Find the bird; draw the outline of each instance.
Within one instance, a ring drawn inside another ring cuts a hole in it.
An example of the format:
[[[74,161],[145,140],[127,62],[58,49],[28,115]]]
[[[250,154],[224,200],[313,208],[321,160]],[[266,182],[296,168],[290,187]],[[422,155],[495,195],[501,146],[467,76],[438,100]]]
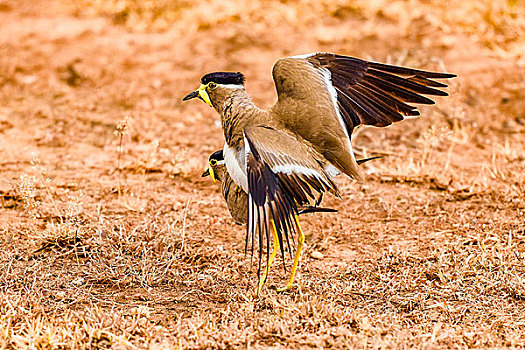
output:
[[[351,139],[354,129],[362,125],[385,127],[408,117],[420,116],[420,112],[412,104],[434,104],[433,100],[426,96],[447,96],[446,84],[435,80],[455,78],[455,74],[429,71],[385,64],[332,53],[314,53],[278,59],[271,70],[277,93],[277,103],[265,110],[255,105],[245,89],[245,76],[239,72],[212,72],[201,77],[199,88],[184,97],[183,101],[198,98],[216,110],[220,116],[225,143],[223,153],[225,167],[234,184],[240,187],[248,196],[245,253],[250,248],[253,256],[255,239],[258,238],[258,293],[278,249],[285,257],[285,240],[288,253],[292,256],[290,238],[297,234],[298,238],[288,283],[279,292],[292,288],[305,237],[298,219],[299,207],[315,204],[326,192],[341,197],[334,179],[341,173],[361,182],[364,177],[352,149]],[[266,246],[266,273],[261,277],[262,254]],[[273,238],[272,254],[269,253],[271,234]]]
[[[242,225],[247,223],[248,194],[240,187],[236,184],[228,173],[224,161],[223,150],[219,150],[209,155],[208,168],[203,172],[202,177],[210,176],[214,182],[217,181],[222,183],[222,194],[227,204],[227,206],[231,216],[236,224]]]
[[[209,156],[208,167],[202,174],[201,177],[205,177],[210,176],[214,182],[221,182],[222,194],[226,202],[229,212],[235,223],[241,225],[247,223],[248,205],[248,194],[239,186],[234,183],[226,168],[224,160],[223,150],[217,150]],[[309,213],[328,212],[338,212],[334,209],[316,206],[320,203],[320,199],[315,206],[306,206],[299,208],[298,215]],[[358,165],[368,161],[381,158],[381,155],[357,160]],[[259,287],[259,293],[266,278],[266,271],[265,271]],[[274,251],[270,257],[270,263],[274,260],[276,251]]]

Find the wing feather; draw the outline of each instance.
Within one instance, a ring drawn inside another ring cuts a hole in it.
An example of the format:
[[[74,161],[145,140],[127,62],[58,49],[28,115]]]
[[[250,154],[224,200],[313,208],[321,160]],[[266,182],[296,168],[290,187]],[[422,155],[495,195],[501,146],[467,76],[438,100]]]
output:
[[[252,243],[251,250],[253,255],[255,235],[258,233],[259,242],[258,263],[258,275],[260,275],[261,269],[262,253],[265,247],[267,248],[266,261],[268,264],[271,230],[271,226],[275,225],[280,245],[284,247],[283,237],[286,237],[288,247],[291,255],[291,249],[288,237],[291,232],[290,220],[285,219],[299,214],[296,205],[292,198],[286,194],[278,178],[272,171],[267,163],[263,161],[259,152],[249,138],[245,134],[245,139],[247,166],[247,171],[249,194],[248,219],[246,238],[246,250],[250,239]]]
[[[320,155],[311,147],[307,143],[301,142],[293,136],[285,132],[268,127],[262,127],[256,126],[245,128],[245,134],[251,144],[255,146],[260,157],[268,165],[271,170],[285,186],[285,190],[291,195],[298,205],[306,205],[316,198],[315,194],[330,192],[337,196],[339,195],[336,185],[325,171],[323,166],[324,158]]]
[[[272,224],[275,227],[283,255],[286,247],[291,256],[290,235],[298,230],[294,217],[299,214],[298,207],[315,202],[319,194],[326,192],[338,193],[337,188],[314,155],[315,151],[288,134],[268,127],[252,127],[245,128],[244,133],[249,198],[246,243],[246,251],[251,240],[252,256],[255,237],[258,233],[259,257],[258,273],[261,269],[262,251],[265,246],[269,251]]]
[[[415,76],[407,78],[407,80],[426,86],[437,87],[446,88],[447,86],[448,85],[435,81],[434,81],[418,75],[415,75]]]
[[[416,75],[427,78],[438,79],[445,79],[457,77],[455,74],[438,72],[434,72],[426,71],[398,66],[391,65],[375,62],[367,62],[368,66],[372,68],[386,72],[403,76],[412,76]],[[335,55],[337,60],[346,60],[351,57],[339,55]],[[356,60],[360,60],[361,59],[352,58]]]
[[[290,59],[305,60],[311,64],[311,69],[320,71],[329,70],[331,82],[337,93],[337,100],[340,114],[343,119],[348,135],[351,135],[354,128],[361,124],[382,127],[404,119],[405,116],[415,116],[419,115],[417,108],[407,103],[426,104],[434,104],[433,100],[425,96],[448,96],[447,92],[436,88],[446,88],[448,85],[431,79],[448,79],[456,76],[453,74],[427,71],[367,61],[358,58],[326,53],[311,54]],[[316,84],[312,81],[305,80],[293,75],[300,71],[294,72],[288,67],[287,69],[274,69],[274,79],[279,94],[283,93],[294,98],[303,100],[306,98],[304,84]],[[290,86],[294,87],[300,94],[294,96]],[[286,91],[280,87],[282,82],[286,82]],[[314,99],[316,93],[313,88],[310,96]],[[321,84],[317,84],[316,89],[322,88]],[[284,61],[275,65],[285,65]]]
[[[364,86],[368,87],[372,90],[377,87],[388,93],[390,95],[394,97],[403,102],[415,103],[424,104],[434,104],[434,101],[426,97],[412,91],[399,86],[391,82],[378,77],[373,75],[366,75],[362,80]]]
[[[395,109],[405,116],[416,116],[420,114],[416,107],[407,104],[401,101],[390,95],[384,90],[378,87],[368,86],[364,86],[363,82],[359,82],[354,88],[361,90],[362,89],[368,92],[372,96],[376,99],[381,101]]]

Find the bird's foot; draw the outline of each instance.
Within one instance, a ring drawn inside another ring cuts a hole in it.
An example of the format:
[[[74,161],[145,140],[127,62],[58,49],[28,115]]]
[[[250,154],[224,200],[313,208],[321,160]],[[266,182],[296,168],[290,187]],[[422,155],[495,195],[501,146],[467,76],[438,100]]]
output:
[[[279,288],[277,288],[277,292],[281,292],[286,291],[292,288],[292,283],[288,283],[286,286]]]

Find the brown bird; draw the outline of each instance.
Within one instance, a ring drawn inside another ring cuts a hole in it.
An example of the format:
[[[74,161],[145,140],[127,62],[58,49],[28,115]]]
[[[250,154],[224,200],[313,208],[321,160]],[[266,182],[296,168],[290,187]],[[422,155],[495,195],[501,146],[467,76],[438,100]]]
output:
[[[202,177],[210,176],[214,182],[219,181],[222,185],[222,193],[231,216],[237,224],[246,224],[248,213],[248,194],[239,186],[234,183],[227,171],[224,160],[223,151],[222,149],[211,154],[209,158],[209,167],[203,172]],[[304,206],[299,208],[298,215],[309,213],[324,212],[337,212],[337,210],[330,208],[326,208],[315,206]],[[358,165],[371,160],[381,158],[379,155],[374,157],[357,160]],[[263,285],[268,271],[265,271],[260,281],[259,292]],[[269,258],[272,263],[278,250],[274,250]],[[319,198],[315,205],[318,205],[322,198]]]
[[[454,74],[425,71],[383,64],[330,53],[318,53],[280,59],[275,64],[272,72],[277,91],[277,102],[267,110],[261,109],[254,104],[244,88],[245,79],[242,73],[216,72],[202,76],[200,88],[182,99],[187,100],[197,97],[213,107],[220,114],[225,141],[223,152],[226,168],[234,183],[242,188],[248,195],[246,250],[251,242],[252,255],[256,233],[259,241],[259,264],[258,275],[260,276],[263,247],[270,248],[270,231],[274,240],[272,256],[266,252],[266,274],[279,248],[284,258],[284,239],[291,255],[289,234],[298,233],[298,243],[288,284],[282,290],[291,288],[304,241],[304,236],[297,218],[298,207],[315,203],[323,193],[329,192],[339,197],[339,192],[333,178],[341,173],[357,180],[363,179],[351,146],[351,136],[354,129],[361,125],[387,126],[408,116],[416,116],[420,113],[409,103],[434,104],[432,100],[422,95],[447,96],[441,89],[447,86],[432,79],[451,79]],[[258,292],[265,281],[260,277]]]
[[[222,186],[222,194],[225,199],[231,216],[237,224],[246,224],[247,222],[248,195],[241,187],[235,184],[232,178],[228,174],[225,164],[222,150],[213,153],[209,158],[209,166],[206,171],[202,175],[202,177],[211,176],[212,180],[221,182]]]

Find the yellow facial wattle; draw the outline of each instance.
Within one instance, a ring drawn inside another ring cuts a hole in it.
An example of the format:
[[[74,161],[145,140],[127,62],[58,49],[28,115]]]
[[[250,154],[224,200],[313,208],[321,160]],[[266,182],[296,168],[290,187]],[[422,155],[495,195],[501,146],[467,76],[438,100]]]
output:
[[[207,85],[201,84],[201,85],[198,90],[197,89],[199,95],[205,103],[206,103],[210,106],[213,107],[207,91],[206,92]]]
[[[217,179],[214,172],[213,167],[212,168],[211,164],[210,162],[209,172],[210,176],[215,183],[217,180]]]

